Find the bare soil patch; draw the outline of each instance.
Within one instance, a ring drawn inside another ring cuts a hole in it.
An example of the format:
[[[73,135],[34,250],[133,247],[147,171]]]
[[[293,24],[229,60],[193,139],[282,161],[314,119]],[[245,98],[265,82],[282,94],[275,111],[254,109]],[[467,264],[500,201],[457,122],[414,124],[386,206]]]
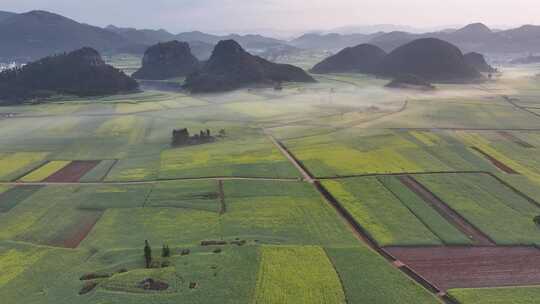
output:
[[[491,246],[489,247],[388,247],[384,249],[431,283],[441,290],[447,290],[453,288],[471,288],[534,285],[540,284],[540,250],[534,247],[515,247]]]
[[[534,146],[510,133],[506,131],[499,131],[498,134],[504,138],[522,147],[527,148],[534,148]]]
[[[53,183],[58,182],[77,182],[87,173],[95,167],[101,162],[99,161],[74,161],[60,170],[54,173],[45,179],[44,182],[49,182]]]
[[[487,246],[493,246],[495,244],[488,236],[468,222],[465,218],[451,208],[428,189],[411,176],[409,175],[399,176],[400,182],[407,187],[425,201],[429,205],[435,209],[440,215],[471,239],[478,245]]]
[[[508,174],[520,174],[505,164],[488,154],[480,149],[476,147],[472,147],[472,149],[473,149],[481,154],[494,165],[499,169],[504,172]]]
[[[67,248],[77,248],[82,241],[83,241],[93,228],[104,212],[100,211],[85,211],[85,216],[80,219],[74,226],[70,227],[59,237],[52,242],[52,245],[56,245],[61,246]]]

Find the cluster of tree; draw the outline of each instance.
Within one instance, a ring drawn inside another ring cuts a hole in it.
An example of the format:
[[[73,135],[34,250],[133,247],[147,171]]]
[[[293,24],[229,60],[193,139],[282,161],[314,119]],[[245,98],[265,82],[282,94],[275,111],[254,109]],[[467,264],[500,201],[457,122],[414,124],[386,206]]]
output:
[[[536,225],[540,226],[540,215],[536,216],[533,220]]]
[[[138,86],[136,81],[119,70],[105,63],[97,51],[90,48],[83,48],[72,52],[50,56],[17,68],[6,70],[0,73],[0,103],[17,104],[32,99],[46,98],[57,95],[94,96],[107,95],[137,90]]]
[[[172,146],[176,147],[188,145],[193,145],[206,143],[215,141],[215,137],[211,133],[209,129],[204,130],[200,130],[198,134],[191,136],[187,128],[177,129],[173,130],[172,135]],[[219,133],[218,137],[222,137],[225,136],[225,131],[223,128]]]
[[[152,249],[148,241],[149,240],[145,240],[144,252],[145,264],[146,268],[152,268],[153,257],[152,254]],[[161,257],[163,258],[167,258],[171,256],[171,252],[169,246],[165,244],[163,244],[161,253]]]

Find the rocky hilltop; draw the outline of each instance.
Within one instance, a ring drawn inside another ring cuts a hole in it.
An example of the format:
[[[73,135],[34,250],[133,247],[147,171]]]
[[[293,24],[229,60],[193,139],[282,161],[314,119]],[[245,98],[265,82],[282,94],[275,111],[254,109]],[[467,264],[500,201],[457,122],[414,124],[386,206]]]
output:
[[[0,104],[17,104],[29,99],[45,98],[61,94],[80,96],[90,96],[107,95],[135,90],[139,87],[135,80],[109,65],[105,64],[98,52],[91,48],[83,48],[70,53],[47,57],[19,68],[7,70],[0,73]]]
[[[465,62],[476,69],[477,71],[485,73],[493,73],[497,71],[496,69],[489,65],[482,54],[474,52],[471,52],[464,55]]]
[[[368,44],[362,44],[357,46],[344,49],[335,55],[328,58],[319,63],[312,68],[311,72],[320,74],[329,73],[345,73],[350,72],[365,73],[369,74],[375,72],[378,65],[384,58],[387,54],[383,50],[376,46]]]
[[[199,71],[188,76],[186,80],[185,87],[189,90],[196,93],[213,92],[232,90],[245,86],[255,84],[269,84],[283,82],[315,82],[315,80],[300,68],[290,65],[272,63],[262,58],[252,55],[247,52],[234,40],[223,40],[217,44],[210,58],[202,67]]]
[[[147,49],[142,60],[142,68],[133,74],[133,77],[138,79],[153,80],[161,80],[186,76],[196,71],[199,66],[199,61],[191,52],[189,44],[185,42],[173,41],[163,43],[159,43]]]
[[[459,82],[475,80],[481,77],[480,73],[466,62],[462,52],[455,46],[450,43],[434,38],[422,38],[399,47],[386,56],[377,69],[377,73],[383,76],[390,77],[395,77],[406,74],[414,75],[431,82]]]

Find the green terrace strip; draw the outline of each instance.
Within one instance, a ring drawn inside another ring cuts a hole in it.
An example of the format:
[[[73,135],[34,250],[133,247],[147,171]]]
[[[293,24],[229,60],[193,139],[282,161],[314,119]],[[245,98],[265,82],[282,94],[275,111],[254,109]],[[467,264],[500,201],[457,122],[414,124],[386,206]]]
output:
[[[522,304],[530,304],[537,303],[540,295],[540,287],[536,286],[532,286],[528,287],[515,287],[493,288],[465,289],[454,289],[449,291],[449,295],[461,304],[501,304],[505,303]]]

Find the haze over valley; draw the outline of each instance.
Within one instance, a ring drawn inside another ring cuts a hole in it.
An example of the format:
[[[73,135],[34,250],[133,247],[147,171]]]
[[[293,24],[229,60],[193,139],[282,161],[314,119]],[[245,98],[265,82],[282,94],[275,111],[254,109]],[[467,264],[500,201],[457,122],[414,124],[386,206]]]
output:
[[[0,303],[14,304],[129,304],[133,303],[246,304],[442,304],[538,303],[540,288],[540,30],[540,5],[531,0],[411,1],[293,0],[112,1],[4,0],[0,10]]]

